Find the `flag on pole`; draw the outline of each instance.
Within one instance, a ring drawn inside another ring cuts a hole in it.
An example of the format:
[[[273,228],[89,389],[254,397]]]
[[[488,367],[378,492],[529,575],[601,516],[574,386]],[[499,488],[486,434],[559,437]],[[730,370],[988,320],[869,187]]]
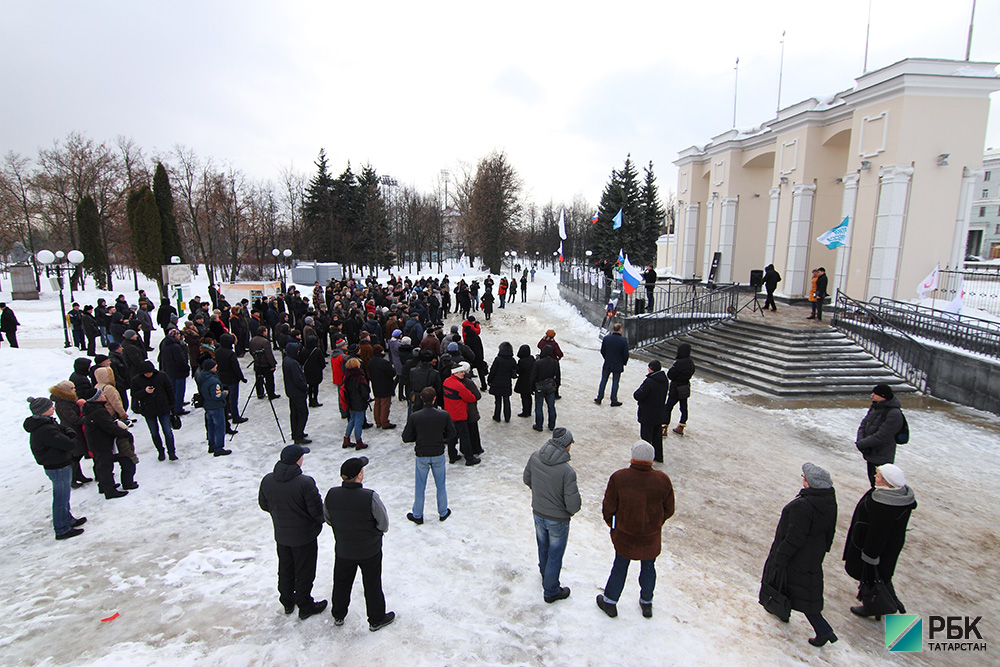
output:
[[[622,227],[623,221],[623,209],[620,208],[619,212],[614,216],[613,221],[613,229],[617,230]]]
[[[917,287],[917,293],[920,299],[924,299],[927,292],[933,292],[937,290],[938,286],[938,279],[940,266],[938,263],[932,271]]]
[[[592,219],[592,224],[596,224],[599,220],[599,213],[595,213],[595,214]]]
[[[816,240],[825,245],[830,249],[834,249],[841,246],[845,245],[849,223],[849,216],[846,216],[841,223],[820,235]]]
[[[565,224],[564,213],[564,209],[562,209],[560,214],[559,225],[559,234],[560,238],[564,240],[567,239]]]
[[[614,270],[619,273],[623,271],[625,260],[625,256],[623,250],[620,250]]]
[[[560,245],[558,251],[558,258],[560,262],[564,262],[563,249],[563,245],[561,240]]]
[[[964,276],[959,285],[958,294],[955,299],[954,299],[945,306],[944,310],[947,312],[960,315],[963,307],[964,293]]]
[[[624,293],[628,295],[636,290],[641,281],[641,272],[631,264],[627,256],[624,258],[624,264],[622,276]]]

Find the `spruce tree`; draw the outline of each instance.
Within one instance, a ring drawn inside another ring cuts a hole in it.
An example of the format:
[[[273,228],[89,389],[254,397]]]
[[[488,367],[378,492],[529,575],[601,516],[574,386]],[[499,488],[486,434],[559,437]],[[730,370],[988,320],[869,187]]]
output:
[[[80,241],[79,248],[85,257],[82,268],[94,278],[98,290],[110,289],[110,268],[106,250],[101,240],[100,227],[100,217],[95,201],[90,195],[86,195],[79,201],[76,211],[76,223]]]
[[[339,240],[334,232],[333,199],[333,180],[329,172],[325,149],[321,148],[316,163],[317,173],[310,181],[306,189],[302,207],[302,221],[306,232],[305,237],[311,241],[308,246],[299,250],[304,254],[308,253],[320,260],[334,260],[338,252]]]
[[[656,265],[656,242],[659,237],[661,228],[664,223],[666,213],[660,201],[652,162],[651,160],[645,170],[645,178],[641,188],[641,217],[642,221],[639,239],[630,258],[636,266]]]
[[[132,246],[136,261],[136,268],[146,276],[155,279],[162,292],[162,280],[161,267],[163,258],[162,247],[162,223],[155,195],[147,185],[135,190],[131,191],[126,202],[126,210],[132,238]]]
[[[623,250],[632,260],[635,251],[642,243],[643,214],[642,201],[637,172],[629,154],[622,169],[612,171],[611,178],[602,195],[599,211],[599,221],[594,225],[592,241],[595,262],[606,260],[613,263],[617,260],[619,251]],[[620,210],[622,211],[622,226],[618,230],[613,229],[613,219]]]
[[[379,176],[372,166],[366,164],[358,178],[360,193],[363,203],[363,213],[361,225],[361,240],[358,250],[360,261],[371,268],[389,265],[390,246],[388,242],[390,236],[388,210],[380,187]]]
[[[172,256],[179,256],[184,263],[183,248],[174,209],[172,191],[167,172],[162,163],[157,163],[153,183],[153,191],[161,223],[161,230],[160,235],[162,247],[162,253],[161,264],[169,264]]]

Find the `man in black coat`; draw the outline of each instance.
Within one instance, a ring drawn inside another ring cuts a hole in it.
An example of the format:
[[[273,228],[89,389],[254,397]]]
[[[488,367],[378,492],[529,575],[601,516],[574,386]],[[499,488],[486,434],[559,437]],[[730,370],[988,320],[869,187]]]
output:
[[[783,574],[786,580],[786,590],[792,609],[802,612],[815,630],[816,636],[808,640],[811,645],[818,646],[839,640],[821,613],[823,606],[823,561],[832,544],[836,528],[837,508],[835,493],[829,472],[809,462],[802,465],[802,488],[797,497],[783,508],[764,570],[763,580],[768,583]]]
[[[232,334],[224,333],[220,338],[216,351],[217,370],[220,381],[228,391],[228,404],[227,409],[230,420],[233,424],[239,424],[249,420],[240,415],[239,393],[240,383],[247,382],[238,358],[234,350],[235,338]]]
[[[128,457],[115,454],[115,440],[128,430],[124,423],[114,419],[104,405],[108,401],[100,390],[92,387],[85,387],[77,390],[78,396],[86,401],[83,408],[85,426],[88,445],[94,457],[95,474],[98,484],[98,490],[108,499],[120,498],[128,494],[128,490],[118,490],[115,483],[113,466],[115,461],[119,461],[121,466],[122,487],[135,487],[134,481],[135,465]]]
[[[442,390],[442,384],[440,373],[433,367],[434,355],[431,350],[424,349],[419,351],[419,361],[406,372],[407,382],[407,387],[411,412],[420,410],[424,405],[421,399],[421,392],[426,387],[431,387],[435,389],[435,395],[440,397]]]
[[[83,334],[86,341],[86,348],[88,356],[95,356],[96,352],[96,341],[100,334],[97,321],[93,314],[94,308],[88,304],[83,309],[81,316],[81,321],[83,330]]]
[[[376,344],[373,348],[374,356],[368,361],[368,367],[373,398],[373,410],[375,426],[382,429],[393,429],[397,426],[390,421],[390,412],[392,400],[396,386],[396,374],[395,369],[391,361],[385,358],[383,346]]]
[[[157,371],[153,363],[147,360],[140,365],[137,373],[130,384],[134,409],[144,417],[160,461],[165,460],[164,439],[166,446],[166,453],[171,461],[177,461],[171,418],[174,397],[172,383],[165,373]],[[164,431],[161,441],[160,430]]]
[[[532,427],[535,431],[543,431],[543,416],[542,409],[543,403],[547,406],[549,431],[554,431],[556,419],[555,399],[561,379],[559,363],[556,359],[551,345],[546,345],[542,348],[540,358],[533,364],[529,381],[529,385],[535,394],[535,422]]]
[[[308,407],[323,407],[318,400],[319,387],[322,383],[324,371],[326,364],[326,357],[320,345],[320,340],[318,336],[310,336],[306,340],[302,363],[304,375],[308,388]]]
[[[23,427],[30,435],[30,448],[37,463],[43,467],[52,484],[53,498],[53,512],[52,519],[55,532],[55,539],[62,540],[74,537],[84,532],[79,526],[86,522],[86,517],[74,518],[71,513],[70,506],[72,467],[72,452],[75,446],[75,434],[71,428],[57,423],[53,417],[55,410],[54,404],[50,399],[42,397],[28,397],[28,401],[32,415],[24,420]]]
[[[187,379],[191,370],[187,345],[184,341],[179,330],[175,328],[170,328],[160,345],[159,360],[160,367],[172,382],[174,394],[173,411],[175,415],[184,415],[189,413],[183,408]]]
[[[440,521],[446,520],[451,514],[448,504],[446,485],[445,447],[454,448],[458,438],[457,431],[450,414],[434,405],[436,396],[434,388],[427,387],[422,390],[420,397],[424,407],[409,417],[402,433],[402,441],[415,443],[416,466],[415,471],[415,497],[411,513],[407,513],[407,519],[419,525],[423,523],[423,513],[428,472],[433,472],[435,483],[438,515]]]
[[[765,269],[763,277],[763,284],[767,292],[767,296],[763,308],[766,310],[769,306],[773,312],[777,312],[774,300],[774,293],[778,284],[782,279],[780,275],[775,269],[773,264],[769,264]]]
[[[306,438],[305,429],[309,413],[307,404],[308,392],[308,387],[302,367],[298,360],[299,344],[291,341],[287,346],[282,364],[284,387],[288,399],[292,438],[295,444],[308,444],[312,441]]]
[[[318,548],[317,538],[323,526],[323,502],[313,478],[302,473],[301,467],[305,454],[310,452],[309,448],[294,444],[285,447],[272,472],[264,476],[260,484],[258,502],[261,509],[271,515],[278,558],[278,585],[279,599],[286,614],[291,614],[297,604],[301,620],[323,611],[327,606],[327,600],[314,601],[311,592],[315,577]]]
[[[646,271],[642,273],[645,285],[645,289],[647,297],[647,312],[654,312],[654,300],[655,286],[658,276],[656,269],[651,265],[649,265]]]
[[[815,319],[822,322],[822,313],[824,300],[828,295],[827,291],[828,283],[828,279],[824,267],[817,268],[817,275],[815,296],[816,300],[812,302],[812,315],[806,319]]]
[[[342,486],[329,489],[324,504],[324,518],[332,528],[335,539],[335,561],[333,575],[332,613],[335,625],[343,625],[349,606],[351,593],[357,570],[361,570],[370,632],[376,631],[393,622],[395,615],[392,611],[386,612],[381,580],[383,535],[389,530],[389,521],[385,507],[375,490],[363,489],[364,468],[369,462],[367,457],[348,458],[341,466]]]
[[[654,461],[663,463],[663,455],[662,439],[665,420],[664,408],[667,395],[669,382],[658,360],[654,359],[649,362],[647,375],[640,387],[634,392],[633,397],[638,403],[637,418],[640,425],[640,438],[652,445],[654,450]]]
[[[900,402],[888,385],[880,384],[874,387],[871,396],[872,402],[866,415],[859,426],[856,439],[856,447],[863,455],[867,463],[867,473],[871,488],[875,488],[875,471],[878,466],[889,463],[893,463],[897,446],[896,435],[903,427],[904,419]]]
[[[128,374],[127,380],[130,384],[132,377],[138,373],[138,368],[148,359],[148,355],[146,347],[140,339],[137,333],[131,330],[127,330],[124,335],[121,345],[121,352],[125,361]],[[122,386],[128,386],[128,384]]]
[[[262,326],[257,329],[256,335],[250,340],[249,351],[254,360],[255,382],[255,390],[258,399],[264,399],[265,391],[270,401],[281,397],[275,393],[274,382],[274,373],[277,364],[273,352],[271,343],[267,338],[267,329]]]
[[[597,405],[602,403],[609,375],[612,377],[611,404],[614,407],[623,405],[618,399],[618,392],[621,374],[629,359],[629,348],[627,339],[622,335],[622,323],[614,323],[612,332],[602,340],[601,353],[604,360],[598,394],[594,401]]]
[[[0,331],[6,338],[11,347],[17,348],[18,344],[16,336],[16,330],[20,324],[17,319],[12,309],[8,307],[6,303],[0,301]]]

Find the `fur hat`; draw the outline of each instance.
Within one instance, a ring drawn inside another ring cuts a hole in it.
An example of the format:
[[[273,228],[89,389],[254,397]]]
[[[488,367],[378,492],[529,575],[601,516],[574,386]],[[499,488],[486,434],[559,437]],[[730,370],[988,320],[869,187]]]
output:
[[[824,489],[833,488],[832,479],[828,471],[807,461],[802,466],[802,473],[810,488],[819,489]]]
[[[876,469],[881,475],[884,480],[894,488],[900,488],[906,485],[906,479],[902,470],[897,466],[893,464],[883,464]]]
[[[631,460],[643,462],[652,462],[656,453],[652,445],[644,441],[637,441],[633,446],[631,452]]]
[[[564,449],[574,442],[572,434],[569,430],[563,427],[559,427],[553,430],[552,435],[548,442],[559,447]]]
[[[41,416],[53,406],[53,401],[46,397],[28,397],[27,400],[32,415]]]

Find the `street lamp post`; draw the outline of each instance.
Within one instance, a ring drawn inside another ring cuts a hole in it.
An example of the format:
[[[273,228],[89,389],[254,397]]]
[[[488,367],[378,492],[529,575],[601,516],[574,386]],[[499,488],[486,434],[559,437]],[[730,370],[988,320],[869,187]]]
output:
[[[292,255],[292,250],[286,248],[282,253],[284,260],[282,268],[283,282],[283,286],[287,291],[287,274],[286,270],[287,266],[290,266],[290,262]]]
[[[36,254],[37,260],[46,267],[46,275],[51,275],[51,271],[55,270],[59,287],[60,305],[60,313],[64,334],[64,347],[68,349],[71,345],[68,332],[64,295],[64,272],[73,270],[84,261],[84,253],[74,249],[67,253],[60,251],[53,253],[48,250],[43,250]]]
[[[277,280],[278,278],[278,263],[281,252],[278,248],[273,248],[271,252],[274,259],[274,279]]]
[[[274,258],[275,272],[275,279],[278,279],[278,272],[279,260],[281,263],[282,274],[281,287],[282,294],[286,291],[286,280],[285,263],[292,257],[292,253],[291,249],[286,249],[282,251],[277,248],[273,248],[271,253]]]

